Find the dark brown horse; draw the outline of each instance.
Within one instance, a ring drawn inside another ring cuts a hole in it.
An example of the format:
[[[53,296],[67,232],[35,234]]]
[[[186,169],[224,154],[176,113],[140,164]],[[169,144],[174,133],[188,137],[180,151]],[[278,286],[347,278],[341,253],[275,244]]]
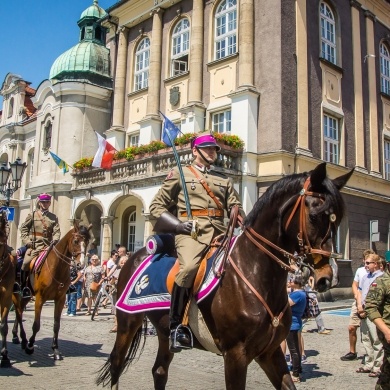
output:
[[[54,359],[58,360],[62,358],[58,348],[58,335],[60,327],[61,316],[70,282],[70,266],[72,261],[83,266],[86,252],[90,237],[89,231],[91,227],[87,228],[79,225],[75,222],[73,228],[52,248],[38,273],[31,272],[30,279],[35,297],[35,315],[32,329],[33,333],[26,346],[21,343],[27,354],[32,354],[34,351],[34,344],[36,336],[40,329],[40,322],[42,307],[45,302],[49,300],[54,300],[54,318],[52,348],[54,352]],[[17,342],[17,336],[18,324],[22,326],[22,321],[16,321],[13,330],[13,341]],[[23,299],[22,306],[24,310],[28,300]]]
[[[340,191],[353,172],[333,180],[326,177],[326,164],[322,163],[312,172],[287,176],[272,185],[256,203],[244,222],[243,233],[239,236],[227,262],[225,272],[217,290],[198,305],[216,345],[223,355],[225,371],[225,385],[228,390],[245,390],[248,364],[255,360],[265,372],[274,387],[278,389],[295,389],[280,344],[287,336],[291,323],[291,314],[286,289],[287,274],[293,265],[303,268],[308,267],[313,271],[317,287],[323,290],[331,285],[333,274],[329,261],[334,233],[344,214],[344,206]],[[155,389],[165,389],[168,377],[168,369],[174,355],[169,350],[169,320],[167,311],[150,311],[146,313],[129,314],[117,309],[118,330],[115,344],[108,360],[101,369],[96,383],[106,385],[111,383],[111,389],[118,389],[119,377],[128,364],[134,360],[142,339],[144,317],[148,317],[157,330],[159,345],[155,362],[152,371]],[[121,271],[118,283],[118,297],[122,293],[128,280],[142,260],[146,257],[146,251],[142,249],[133,255]],[[194,347],[202,348],[195,338]]]

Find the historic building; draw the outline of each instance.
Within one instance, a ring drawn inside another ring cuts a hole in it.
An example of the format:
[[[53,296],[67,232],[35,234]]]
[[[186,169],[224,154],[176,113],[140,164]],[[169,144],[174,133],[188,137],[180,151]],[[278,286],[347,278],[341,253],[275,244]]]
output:
[[[83,157],[93,156],[97,149],[95,131],[105,135],[108,141],[118,150],[160,139],[162,127],[160,111],[176,123],[184,133],[214,131],[238,135],[246,144],[242,152],[223,148],[216,165],[233,179],[247,213],[270,184],[284,175],[309,170],[322,161],[328,161],[328,174],[332,179],[355,167],[355,172],[343,193],[348,207],[348,214],[338,231],[338,245],[350,269],[358,266],[362,252],[370,243],[372,221],[378,221],[379,240],[370,244],[382,254],[389,248],[390,199],[390,2],[382,0],[309,0],[120,0],[104,11],[95,2],[79,17],[80,42],[57,59],[50,70],[50,76],[34,91],[20,78],[8,74],[1,90],[4,100],[0,131],[1,160],[6,161],[18,156],[29,163],[30,171],[14,201],[18,208],[18,218],[23,219],[37,193],[46,190],[55,194],[53,209],[60,217],[65,231],[73,217],[94,224],[94,236],[104,259],[117,241],[133,251],[142,246],[153,227],[148,214],[150,202],[174,161],[170,151],[143,156],[132,161],[116,162],[110,170],[95,169],[62,173],[49,158],[48,151],[52,151],[71,164]],[[37,110],[31,117],[9,117],[12,97],[15,111],[28,97]],[[183,162],[191,160],[190,148],[183,148],[179,153]],[[12,134],[10,127],[19,129]]]

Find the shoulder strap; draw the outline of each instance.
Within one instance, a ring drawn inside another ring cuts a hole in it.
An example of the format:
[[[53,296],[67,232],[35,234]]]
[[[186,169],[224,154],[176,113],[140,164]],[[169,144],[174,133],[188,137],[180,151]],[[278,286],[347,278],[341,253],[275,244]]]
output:
[[[216,204],[218,209],[223,210],[223,206],[222,205],[210,188],[204,180],[199,174],[195,168],[191,166],[188,166],[188,167],[196,177],[198,180],[202,185],[206,191],[209,196],[213,199]]]

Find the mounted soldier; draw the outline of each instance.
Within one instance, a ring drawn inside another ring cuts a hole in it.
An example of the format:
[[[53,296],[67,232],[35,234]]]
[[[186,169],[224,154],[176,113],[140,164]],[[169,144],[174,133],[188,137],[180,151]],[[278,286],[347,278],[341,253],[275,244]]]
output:
[[[179,352],[183,349],[191,348],[191,337],[181,326],[186,306],[190,297],[193,284],[200,263],[213,239],[226,231],[223,217],[228,217],[232,207],[238,205],[241,213],[243,214],[241,203],[230,179],[222,173],[212,170],[211,165],[217,160],[217,153],[220,148],[211,134],[197,136],[192,142],[193,163],[181,170],[179,165],[170,171],[163,184],[151,203],[150,214],[157,219],[154,231],[162,233],[176,233],[175,244],[180,265],[180,269],[175,279],[172,293],[170,311],[170,352]],[[174,204],[177,208],[178,215],[176,216],[169,212]]]
[[[27,248],[21,269],[22,269],[22,284],[25,286],[22,293],[24,298],[31,296],[31,292],[26,283],[29,273],[30,262],[44,250],[49,247],[51,248],[57,243],[60,238],[61,234],[57,216],[48,210],[51,204],[51,195],[44,193],[38,195],[36,209],[28,215],[25,221],[20,227],[22,242]]]

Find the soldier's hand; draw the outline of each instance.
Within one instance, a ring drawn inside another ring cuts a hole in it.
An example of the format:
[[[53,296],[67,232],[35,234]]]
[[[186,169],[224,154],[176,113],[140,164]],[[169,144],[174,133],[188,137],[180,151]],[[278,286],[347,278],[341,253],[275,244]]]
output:
[[[181,223],[177,225],[175,230],[177,234],[182,234],[189,235],[191,234],[192,226],[192,221],[187,221],[185,222],[181,222]]]
[[[54,247],[58,242],[60,240],[53,240],[52,243]]]
[[[32,247],[32,243],[30,242],[25,245],[27,247],[25,248],[29,248],[28,249]]]

